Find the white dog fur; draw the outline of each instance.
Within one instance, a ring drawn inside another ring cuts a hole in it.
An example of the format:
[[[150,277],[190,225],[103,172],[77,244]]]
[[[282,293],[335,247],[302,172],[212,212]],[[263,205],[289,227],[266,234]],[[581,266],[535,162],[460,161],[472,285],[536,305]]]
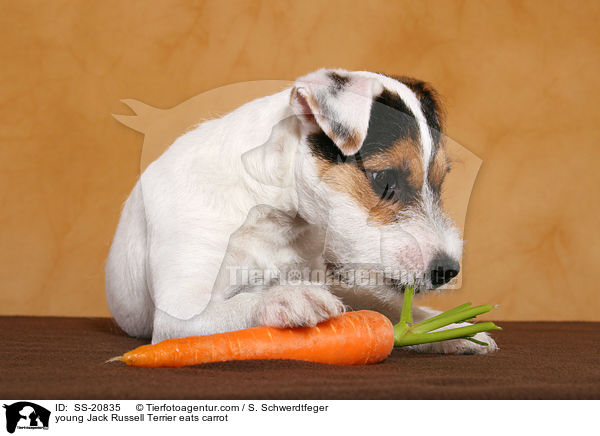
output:
[[[334,70],[320,70],[298,80],[293,88],[248,103],[222,118],[206,121],[176,140],[167,151],[144,171],[125,204],[105,267],[108,305],[118,324],[131,336],[151,337],[153,343],[176,337],[217,333],[263,325],[282,327],[312,325],[350,309],[377,309],[396,322],[402,303],[401,283],[387,284],[334,285],[318,280],[287,283],[272,279],[255,284],[237,282],[240,270],[281,272],[292,269],[323,270],[332,263],[341,272],[353,265],[368,265],[371,271],[402,269],[423,276],[437,252],[459,261],[463,246],[457,230],[440,208],[427,178],[437,148],[417,93],[402,82],[380,74]],[[352,195],[353,186],[339,186],[337,167],[332,163],[330,175],[309,142],[309,136],[323,131],[339,149],[341,156],[355,156],[367,136],[373,102],[385,90],[400,98],[417,121],[423,180],[417,200],[385,222],[373,220],[368,209]],[[484,353],[498,348],[490,336],[482,332],[475,337],[491,345],[485,348],[463,339],[411,347],[415,351],[453,353]],[[416,321],[435,315],[435,310],[416,307],[413,314]]]

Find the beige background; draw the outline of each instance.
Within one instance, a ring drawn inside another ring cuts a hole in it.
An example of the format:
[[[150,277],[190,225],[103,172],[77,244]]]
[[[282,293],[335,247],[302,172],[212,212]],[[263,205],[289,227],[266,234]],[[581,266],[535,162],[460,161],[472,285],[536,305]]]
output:
[[[465,232],[466,244],[463,289],[429,300],[440,309],[466,301],[502,304],[492,316],[498,319],[563,319],[600,320],[600,303],[595,280],[600,251],[596,229],[599,213],[600,157],[597,102],[600,95],[599,2],[500,2],[464,1],[430,2],[204,1],[102,2],[53,0],[47,1],[1,1],[0,46],[0,314],[69,315],[108,315],[103,288],[103,265],[121,205],[138,176],[143,136],[113,120],[110,113],[128,113],[120,99],[133,98],[160,108],[171,108],[202,92],[236,82],[269,79],[289,80],[322,66],[362,69],[415,76],[432,82],[445,98],[448,111],[448,135],[484,160],[471,198]]]

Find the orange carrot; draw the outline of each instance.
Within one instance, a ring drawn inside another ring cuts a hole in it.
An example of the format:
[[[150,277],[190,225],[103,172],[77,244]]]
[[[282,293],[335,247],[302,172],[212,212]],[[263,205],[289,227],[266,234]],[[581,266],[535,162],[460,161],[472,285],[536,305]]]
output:
[[[273,359],[289,359],[343,365],[367,364],[380,362],[390,354],[394,346],[404,346],[458,339],[465,339],[482,346],[489,345],[473,337],[476,333],[502,329],[491,322],[486,322],[442,330],[438,330],[448,325],[465,321],[492,310],[495,306],[487,305],[471,307],[471,303],[464,304],[433,317],[417,323],[412,323],[412,302],[415,291],[413,286],[406,285],[400,321],[394,326],[383,314],[366,310],[346,313],[336,318],[325,321],[314,327],[283,329],[268,327],[259,327],[214,335],[190,337],[167,340],[154,345],[145,345],[108,361],[121,361],[131,366],[146,367],[173,367],[234,360]]]
[[[152,345],[144,345],[111,360],[119,360],[131,366],[144,367],[177,367],[222,361],[264,359],[289,359],[343,365],[369,364],[383,361],[391,352],[394,345],[394,328],[388,317],[373,311],[364,310],[346,313],[336,318],[325,321],[314,327],[284,329],[268,327],[259,327],[219,334],[171,339]]]

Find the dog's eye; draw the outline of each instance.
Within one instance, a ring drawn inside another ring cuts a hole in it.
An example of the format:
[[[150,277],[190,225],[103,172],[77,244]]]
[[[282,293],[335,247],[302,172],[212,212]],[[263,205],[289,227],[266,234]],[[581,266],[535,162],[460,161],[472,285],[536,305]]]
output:
[[[377,170],[364,170],[370,182],[372,188],[377,195],[384,200],[408,202],[412,197],[411,191],[412,191],[407,179],[407,175],[395,168],[389,168],[391,169]]]
[[[387,170],[373,171],[367,170],[367,175],[375,192],[383,198],[386,197],[386,194],[396,189],[397,187],[397,182],[393,169]]]

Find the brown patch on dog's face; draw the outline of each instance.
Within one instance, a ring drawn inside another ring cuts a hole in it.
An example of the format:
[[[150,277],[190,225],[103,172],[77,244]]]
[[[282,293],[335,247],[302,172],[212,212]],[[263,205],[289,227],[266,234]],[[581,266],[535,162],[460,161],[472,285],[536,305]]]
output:
[[[419,145],[409,140],[400,140],[395,142],[393,146],[380,153],[372,154],[363,160],[365,168],[372,170],[384,170],[390,168],[397,168],[406,174],[410,187],[415,190],[419,190],[423,183],[424,174],[421,154],[419,149]]]
[[[317,156],[317,165],[320,178],[333,189],[348,195],[368,213],[370,220],[380,225],[384,225],[396,221],[399,213],[414,204],[418,199],[423,183],[424,174],[421,156],[418,145],[410,141],[398,141],[390,147],[377,153],[369,155],[364,161],[350,160],[346,162],[334,164]],[[397,189],[395,196],[392,189],[385,190],[380,184],[378,187],[378,179],[383,173],[385,178],[383,184],[395,185]]]

